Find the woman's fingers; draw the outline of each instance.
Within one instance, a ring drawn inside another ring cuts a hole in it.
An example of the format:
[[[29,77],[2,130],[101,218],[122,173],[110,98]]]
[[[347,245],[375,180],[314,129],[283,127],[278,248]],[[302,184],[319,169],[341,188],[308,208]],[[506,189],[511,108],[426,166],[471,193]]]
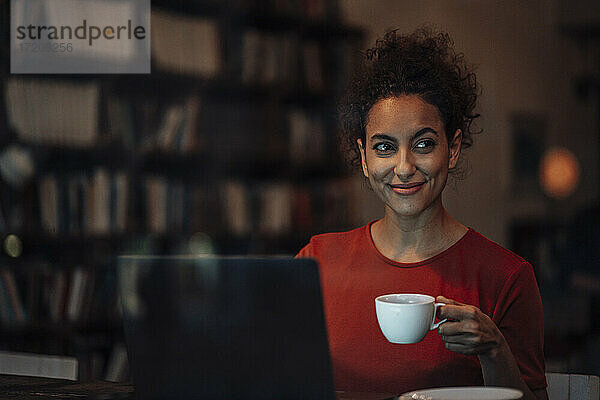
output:
[[[479,329],[479,325],[472,321],[462,321],[460,322],[448,322],[441,324],[438,330],[439,334],[443,336],[451,336],[458,335],[464,333],[476,333]]]
[[[461,344],[469,344],[474,343],[474,334],[463,333],[462,334],[452,335],[451,336],[441,335],[442,340],[446,343]]]
[[[437,296],[436,302],[443,303],[447,304],[439,308],[438,315],[441,319],[446,318],[453,320],[458,321],[465,319],[470,319],[475,318],[477,313],[478,309],[470,305],[464,304],[452,299],[449,299],[443,296]]]
[[[451,299],[449,299],[443,296],[437,296],[435,301],[438,303],[442,303],[456,305],[465,305],[461,303]]]
[[[462,344],[449,343],[445,343],[445,346],[448,350],[463,354],[467,354],[470,350],[468,347]]]
[[[439,311],[438,314],[440,318],[447,318],[452,320],[459,321],[466,319],[473,319],[476,317],[477,311],[476,307],[465,305],[457,305],[447,304],[446,306],[442,306]]]

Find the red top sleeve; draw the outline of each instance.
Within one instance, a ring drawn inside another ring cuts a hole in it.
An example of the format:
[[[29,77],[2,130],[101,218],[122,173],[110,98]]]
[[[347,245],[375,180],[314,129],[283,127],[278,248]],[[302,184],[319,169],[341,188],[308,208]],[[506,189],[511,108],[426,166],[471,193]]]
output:
[[[493,313],[492,318],[506,339],[515,357],[524,380],[531,389],[538,389],[546,387],[546,383],[543,373],[545,367],[543,355],[544,332],[543,334],[544,319],[541,298],[532,266],[528,263],[524,262],[520,267],[516,269],[506,281],[503,287]]]

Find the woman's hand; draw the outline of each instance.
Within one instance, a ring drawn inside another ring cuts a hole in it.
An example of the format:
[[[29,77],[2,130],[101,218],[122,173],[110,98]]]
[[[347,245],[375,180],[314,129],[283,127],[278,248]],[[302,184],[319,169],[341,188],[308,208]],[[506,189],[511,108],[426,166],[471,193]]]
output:
[[[493,321],[477,307],[460,303],[442,296],[438,296],[435,301],[447,304],[439,308],[438,315],[441,319],[446,318],[450,321],[441,324],[438,330],[447,349],[465,355],[477,355],[481,364],[485,386],[501,386],[517,388],[524,393],[523,399],[548,400],[546,389],[539,389],[534,392],[525,384],[510,348],[503,335]]]
[[[474,306],[460,303],[442,296],[438,296],[435,301],[447,304],[441,307],[438,312],[440,319],[446,318],[450,321],[441,324],[438,330],[445,345],[448,350],[462,354],[467,355],[489,356],[493,357],[505,344],[505,339],[494,322],[485,314],[481,310]]]

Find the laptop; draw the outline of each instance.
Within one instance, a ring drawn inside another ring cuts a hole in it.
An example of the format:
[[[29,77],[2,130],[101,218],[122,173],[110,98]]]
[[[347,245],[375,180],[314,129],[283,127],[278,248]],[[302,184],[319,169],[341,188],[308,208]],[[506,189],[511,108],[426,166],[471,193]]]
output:
[[[118,282],[122,305],[126,341],[131,372],[137,399],[199,398],[208,399],[335,399],[318,268],[315,260],[278,257],[156,256],[119,256],[118,261]]]

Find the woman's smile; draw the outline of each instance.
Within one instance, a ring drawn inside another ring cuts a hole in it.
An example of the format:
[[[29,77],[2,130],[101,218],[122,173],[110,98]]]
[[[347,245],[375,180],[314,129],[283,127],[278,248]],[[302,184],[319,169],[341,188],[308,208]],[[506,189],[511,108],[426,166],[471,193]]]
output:
[[[425,184],[425,182],[420,182],[416,183],[404,184],[389,185],[393,191],[395,193],[399,195],[406,196],[412,195],[416,193],[422,189]]]

